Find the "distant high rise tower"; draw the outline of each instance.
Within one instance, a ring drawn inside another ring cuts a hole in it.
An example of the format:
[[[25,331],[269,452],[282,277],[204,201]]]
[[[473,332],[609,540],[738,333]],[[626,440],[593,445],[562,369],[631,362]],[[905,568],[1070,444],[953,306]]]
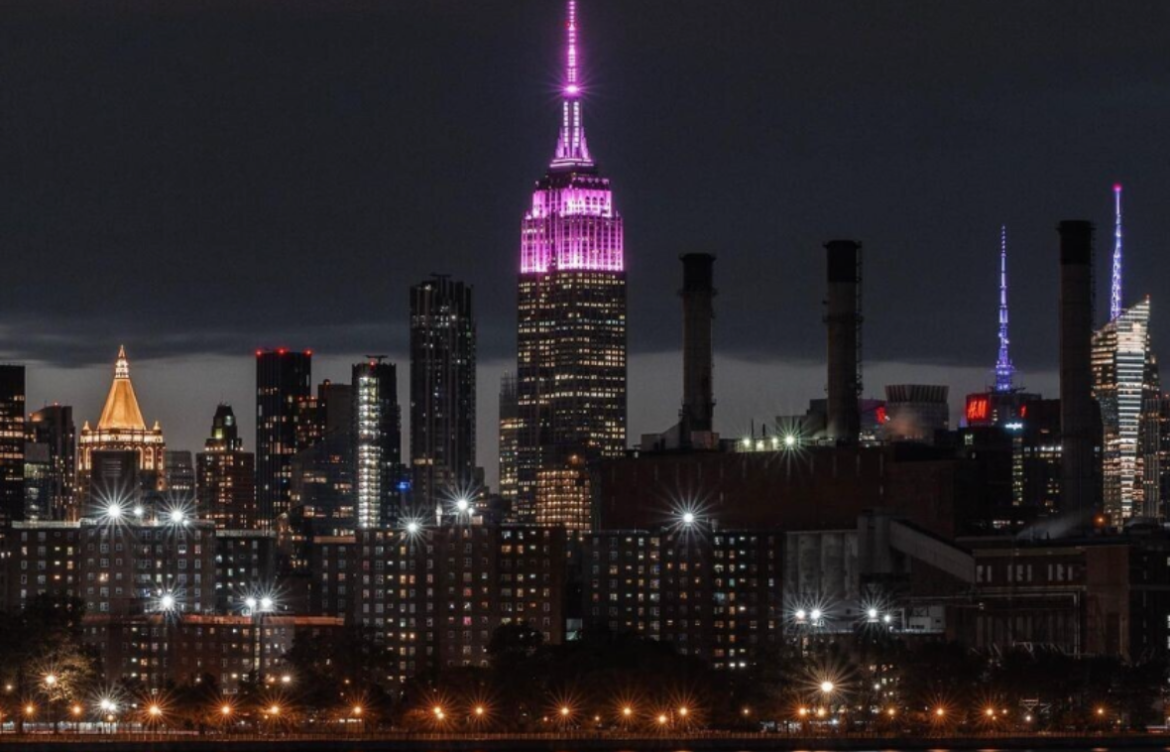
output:
[[[130,377],[128,360],[123,346],[118,353],[113,381],[96,428],[91,428],[87,420],[82,427],[79,440],[79,460],[81,480],[88,485],[85,492],[86,504],[106,507],[113,503],[128,502],[143,492],[149,494],[163,489],[165,482],[165,440],[157,420],[152,428],[147,428]],[[105,461],[100,468],[95,456],[99,453],[121,456],[126,451],[136,456],[135,467],[131,470],[122,459]],[[120,470],[113,471],[115,464]]]
[[[476,456],[476,325],[473,313],[472,287],[442,275],[436,276],[411,288],[411,409],[410,444],[414,483],[413,490],[415,502],[431,509],[455,496],[470,496],[475,492]]]
[[[311,351],[293,352],[283,349],[257,351],[256,432],[256,485],[258,510],[262,526],[270,526],[281,514],[287,514],[290,508],[291,458],[303,447],[298,440],[297,426],[300,404],[311,397]]]
[[[301,533],[307,535],[336,535],[352,533],[355,516],[355,410],[353,385],[326,380],[318,384],[316,396],[299,402],[297,418],[297,444],[300,448],[290,461],[290,516]]]
[[[204,450],[196,455],[198,509],[200,517],[214,521],[217,529],[243,530],[256,528],[258,524],[255,487],[255,455],[243,450],[243,441],[239,436],[236,418],[230,405],[220,404],[214,414],[210,437],[205,442]]]
[[[400,408],[397,399],[397,385],[396,366],[375,357],[364,363],[354,364],[352,372],[353,425],[355,473],[354,484],[355,524],[357,528],[371,528],[394,523],[400,514],[396,502],[399,497],[396,486],[401,460]]]
[[[165,457],[167,495],[172,503],[194,504],[195,500],[196,473],[191,451],[186,450],[167,450]]]
[[[601,175],[588,150],[582,120],[582,83],[579,76],[577,4],[568,0],[566,68],[562,85],[562,116],[556,151],[545,176],[537,182],[531,205],[523,221],[519,283],[517,388],[520,426],[517,453],[517,509],[531,514],[521,521],[588,528],[588,506],[579,499],[564,504],[567,489],[578,489],[584,494],[588,462],[601,457],[619,456],[626,447],[626,289],[622,219],[614,209],[609,180]],[[538,489],[538,474],[547,476],[546,486],[557,501],[543,508]]]
[[[0,365],[0,523],[25,519],[25,497],[24,476],[25,454],[25,368],[21,365]]]
[[[995,391],[1000,392],[1011,392],[1013,388],[1014,369],[1009,352],[1009,322],[1008,303],[1006,226],[1001,226],[1000,259],[999,326],[998,334],[999,348],[995,371]]]
[[[26,429],[28,441],[33,444],[43,446],[47,461],[47,475],[44,486],[47,497],[47,518],[55,520],[76,519],[76,460],[77,444],[76,429],[71,405],[50,405],[30,414]]]
[[[505,373],[501,380],[499,395],[499,448],[498,452],[499,470],[498,482],[500,495],[509,505],[511,519],[535,519],[534,509],[519,510],[516,503],[517,487],[517,451],[520,426],[516,377],[510,373]]]
[[[1094,333],[1092,347],[1094,394],[1100,406],[1104,434],[1102,469],[1104,509],[1115,525],[1131,517],[1157,513],[1146,509],[1145,466],[1146,454],[1157,453],[1156,436],[1152,447],[1143,439],[1142,425],[1150,422],[1157,423],[1156,416],[1143,413],[1157,410],[1157,405],[1150,399],[1152,367],[1149,326],[1150,300],[1146,298]]]
[[[1114,249],[1112,259],[1111,294],[1110,301],[1110,321],[1115,320],[1121,316],[1123,308],[1122,287],[1122,214],[1121,201],[1122,187],[1120,183],[1113,186],[1115,206],[1114,239]]]

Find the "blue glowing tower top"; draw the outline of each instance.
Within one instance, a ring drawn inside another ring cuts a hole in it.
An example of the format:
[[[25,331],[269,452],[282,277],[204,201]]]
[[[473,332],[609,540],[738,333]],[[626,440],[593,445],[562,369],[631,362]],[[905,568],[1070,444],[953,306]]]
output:
[[[1009,320],[1007,290],[1007,278],[1006,261],[1007,257],[1006,240],[1006,226],[1001,226],[1000,268],[1000,287],[999,328],[998,335],[999,345],[998,356],[995,368],[995,391],[1000,392],[1010,392],[1013,388],[1013,380],[1015,369],[1011,361],[1009,351],[1009,336],[1008,332]]]
[[[1123,311],[1122,294],[1122,219],[1121,200],[1122,186],[1118,183],[1113,186],[1115,202],[1115,218],[1114,237],[1115,243],[1112,260],[1112,271],[1109,321],[1118,320]]]

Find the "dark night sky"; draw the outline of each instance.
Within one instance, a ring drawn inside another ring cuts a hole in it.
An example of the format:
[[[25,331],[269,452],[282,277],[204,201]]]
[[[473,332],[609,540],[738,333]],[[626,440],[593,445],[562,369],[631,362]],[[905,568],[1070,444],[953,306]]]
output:
[[[477,285],[481,352],[481,461],[494,471],[495,380],[512,354],[519,221],[554,143],[563,4],[557,0],[85,3],[4,3],[0,37],[0,246],[5,260],[0,308],[3,356],[30,362],[30,405],[55,400],[77,404],[81,418],[96,419],[118,343],[127,343],[146,415],[161,418],[173,447],[197,449],[219,398],[231,400],[251,431],[252,350],[259,345],[311,347],[324,356],[317,375],[344,378],[346,364],[364,352],[405,353],[408,285],[432,272],[450,272]],[[1009,225],[1014,355],[1028,385],[1052,391],[1056,351],[1056,221],[1084,217],[1098,222],[1099,309],[1106,305],[1112,182],[1126,184],[1127,299],[1152,294],[1156,349],[1170,345],[1161,307],[1170,267],[1161,239],[1170,237],[1170,4],[1162,2],[838,2],[581,0],[591,149],[612,181],[625,221],[631,309],[631,436],[667,426],[678,408],[678,253],[703,249],[717,253],[718,428],[739,433],[750,419],[797,411],[823,387],[822,241],[845,234],[864,241],[867,393],[893,380],[950,382],[953,397],[984,382],[994,357],[998,227]]]

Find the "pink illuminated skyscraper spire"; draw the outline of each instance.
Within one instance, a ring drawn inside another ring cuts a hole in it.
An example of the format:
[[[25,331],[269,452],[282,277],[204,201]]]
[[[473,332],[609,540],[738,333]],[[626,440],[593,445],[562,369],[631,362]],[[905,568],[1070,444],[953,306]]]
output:
[[[1111,294],[1110,301],[1110,321],[1118,319],[1123,312],[1122,293],[1122,214],[1121,201],[1122,187],[1119,182],[1113,186],[1115,202],[1115,220],[1114,233],[1115,245],[1112,260]]]
[[[582,109],[581,105],[582,87],[579,78],[578,53],[578,21],[576,0],[567,0],[566,34],[566,66],[562,90],[562,121],[554,159],[551,163],[553,167],[561,166],[580,165],[591,166],[593,162],[589,154],[582,121]]]

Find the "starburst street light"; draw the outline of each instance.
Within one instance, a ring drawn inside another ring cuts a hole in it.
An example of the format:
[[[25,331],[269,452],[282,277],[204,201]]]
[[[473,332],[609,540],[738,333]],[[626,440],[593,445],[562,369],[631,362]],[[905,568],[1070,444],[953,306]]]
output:
[[[692,512],[688,511],[683,513],[682,517],[682,521],[684,525],[689,526],[693,525],[696,521],[696,515]]]
[[[830,694],[834,691],[835,687],[834,683],[829,680],[824,680],[819,685],[821,692],[825,694]]]

